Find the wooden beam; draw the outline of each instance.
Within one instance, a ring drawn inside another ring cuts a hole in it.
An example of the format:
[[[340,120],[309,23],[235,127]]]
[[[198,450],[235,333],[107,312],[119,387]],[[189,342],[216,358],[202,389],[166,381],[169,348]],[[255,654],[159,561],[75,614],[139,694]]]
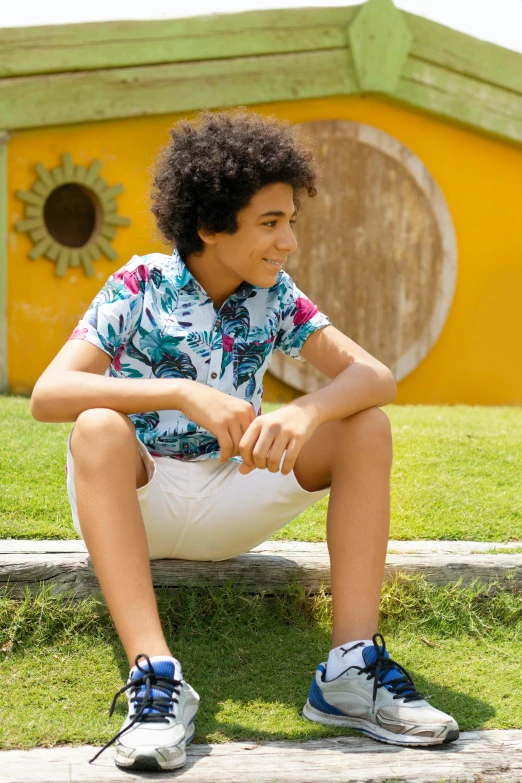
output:
[[[346,45],[346,28],[354,20],[361,6],[350,6],[345,8],[303,8],[254,11],[179,19],[103,22],[0,29],[0,78],[43,73],[52,73],[170,63],[338,48]],[[399,11],[413,36],[411,54],[419,59],[497,86],[522,93],[522,54],[470,36],[414,14]]]
[[[404,20],[402,13],[396,8],[391,0],[369,0],[358,10],[355,20],[349,25],[348,34],[350,47],[359,84],[362,92],[372,91],[394,93],[410,49],[412,38],[410,30]]]
[[[187,764],[181,770],[161,773],[161,780],[170,783],[181,779],[187,783],[296,783],[303,781],[310,783],[360,783],[364,782],[425,783],[455,780],[489,783],[516,783],[522,779],[522,730],[491,730],[462,733],[458,740],[446,746],[426,748],[405,748],[379,743],[367,737],[341,737],[303,742],[236,742],[187,746]],[[89,746],[4,751],[0,753],[1,783],[116,783],[120,781],[136,781],[159,776],[117,769],[113,761],[114,750],[110,748],[92,764],[87,763],[100,748]]]
[[[346,27],[356,15],[358,5],[344,8],[303,8],[254,11],[176,19],[104,22],[0,29],[0,78],[34,74],[68,72],[206,60],[340,48],[346,45]]]
[[[410,105],[458,122],[516,142],[522,142],[522,94],[512,92],[446,69],[410,56],[405,65],[401,79],[393,97]]]
[[[254,103],[328,96],[355,92],[357,88],[354,72],[346,49],[332,49],[324,51],[172,64],[54,75],[43,75],[0,80],[0,104],[3,108],[2,124],[7,128],[35,127],[195,110],[206,107],[213,108]]]
[[[3,128],[26,128],[266,102],[352,94],[362,91],[384,92],[409,105],[514,142],[521,143],[522,55],[405,12],[394,10],[390,0],[370,0],[365,5],[342,8],[279,9],[158,21],[112,22],[0,29],[0,103],[4,108]],[[357,30],[364,13],[385,37],[369,58],[372,30]],[[392,35],[383,20],[383,8],[387,10],[396,34]],[[410,54],[403,68],[405,53],[410,46],[408,29],[412,36]],[[356,82],[354,57],[361,82]],[[404,76],[394,90],[400,70]],[[347,48],[350,39],[355,49]]]
[[[410,54],[420,60],[432,63],[451,71],[470,77],[476,81],[487,83],[522,94],[522,54],[476,38],[421,17],[402,11],[403,17],[413,35]]]
[[[232,580],[246,592],[273,592],[295,581],[307,591],[315,593],[324,588],[326,592],[330,592],[330,563],[326,543],[280,542],[267,541],[250,552],[225,561],[205,562],[178,560],[154,560],[151,564],[152,578],[155,588],[206,585],[222,585]],[[0,541],[0,587],[5,586],[12,595],[19,596],[28,587],[32,593],[37,592],[41,584],[50,585],[53,593],[64,593],[68,591],[77,598],[100,593],[91,562],[83,542],[11,541]],[[476,579],[486,582],[495,579],[518,587],[522,586],[522,554],[489,554],[487,550],[477,551],[468,547],[478,545],[472,543],[456,552],[448,552],[448,541],[437,547],[438,542],[431,542],[428,547],[415,547],[415,542],[407,542],[407,551],[401,552],[399,542],[392,542],[386,563],[385,580],[391,580],[398,574],[421,574],[432,584],[443,585],[461,580],[464,586]]]
[[[8,134],[0,130],[0,393],[7,392],[8,388],[8,364],[7,341],[7,254],[8,250],[7,235],[7,174],[8,152]]]

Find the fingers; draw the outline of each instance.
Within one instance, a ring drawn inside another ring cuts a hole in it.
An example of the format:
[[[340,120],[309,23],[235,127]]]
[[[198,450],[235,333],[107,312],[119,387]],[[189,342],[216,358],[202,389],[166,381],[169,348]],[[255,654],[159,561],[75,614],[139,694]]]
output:
[[[281,467],[281,471],[282,475],[286,475],[290,473],[293,469],[295,465],[300,449],[298,442],[294,440],[290,440],[287,446],[285,456],[283,463]]]
[[[234,456],[238,456],[240,452],[239,445],[244,434],[248,429],[250,424],[249,417],[242,417],[235,420],[230,423],[227,430],[219,441],[221,454],[220,461],[224,462]]]
[[[280,437],[274,440],[270,448],[266,461],[266,465],[269,471],[274,473],[279,471],[279,469],[283,455],[287,446],[287,440]]]
[[[253,454],[253,450],[259,434],[259,427],[254,421],[248,428],[241,438],[239,445],[239,452],[243,462],[243,465],[250,469],[247,471],[239,471],[243,473],[249,472],[257,467],[254,461]]]
[[[243,460],[244,465],[252,469],[256,467],[262,469],[268,468],[272,472],[278,472],[281,460],[286,444],[285,438],[280,436],[278,437],[268,429],[264,429],[259,421],[251,425],[243,436],[240,443],[240,454]]]
[[[274,436],[267,432],[262,431],[260,436],[257,440],[252,452],[252,456],[255,466],[261,469],[267,468],[268,464],[268,456],[274,442]],[[277,472],[279,465],[277,465],[276,472]]]
[[[233,456],[234,446],[232,438],[228,430],[223,430],[219,435],[217,439],[219,444],[220,450],[220,455],[219,460],[223,463],[225,462]]]

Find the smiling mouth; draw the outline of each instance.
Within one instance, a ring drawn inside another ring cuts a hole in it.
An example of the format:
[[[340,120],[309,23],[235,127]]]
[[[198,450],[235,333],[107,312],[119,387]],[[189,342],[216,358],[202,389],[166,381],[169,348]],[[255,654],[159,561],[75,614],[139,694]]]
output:
[[[281,269],[283,265],[284,261],[275,261],[264,258],[263,260],[264,260],[269,264],[276,269]]]

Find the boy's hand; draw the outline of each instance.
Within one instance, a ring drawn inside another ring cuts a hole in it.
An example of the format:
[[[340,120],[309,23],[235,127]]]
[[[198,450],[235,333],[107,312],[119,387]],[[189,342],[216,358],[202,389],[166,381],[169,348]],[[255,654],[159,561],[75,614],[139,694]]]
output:
[[[253,406],[249,403],[201,383],[191,381],[181,403],[181,412],[195,423],[211,432],[217,438],[220,449],[220,462],[225,462],[231,457],[239,454],[239,442],[251,423],[257,418]]]
[[[310,412],[296,405],[290,404],[280,409],[258,417],[254,419],[242,437],[239,446],[239,452],[244,462],[238,471],[242,474],[247,474],[256,468],[267,468],[271,472],[278,472],[283,454],[286,450],[284,461],[281,467],[281,474],[286,475],[292,471],[300,451],[303,446],[311,437],[321,422]]]

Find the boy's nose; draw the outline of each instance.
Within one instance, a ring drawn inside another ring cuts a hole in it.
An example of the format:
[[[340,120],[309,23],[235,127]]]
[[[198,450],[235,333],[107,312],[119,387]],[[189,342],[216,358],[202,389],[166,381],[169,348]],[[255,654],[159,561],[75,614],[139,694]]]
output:
[[[290,230],[286,232],[281,236],[275,246],[281,251],[285,251],[289,253],[294,251],[297,247],[297,242],[293,232]]]

